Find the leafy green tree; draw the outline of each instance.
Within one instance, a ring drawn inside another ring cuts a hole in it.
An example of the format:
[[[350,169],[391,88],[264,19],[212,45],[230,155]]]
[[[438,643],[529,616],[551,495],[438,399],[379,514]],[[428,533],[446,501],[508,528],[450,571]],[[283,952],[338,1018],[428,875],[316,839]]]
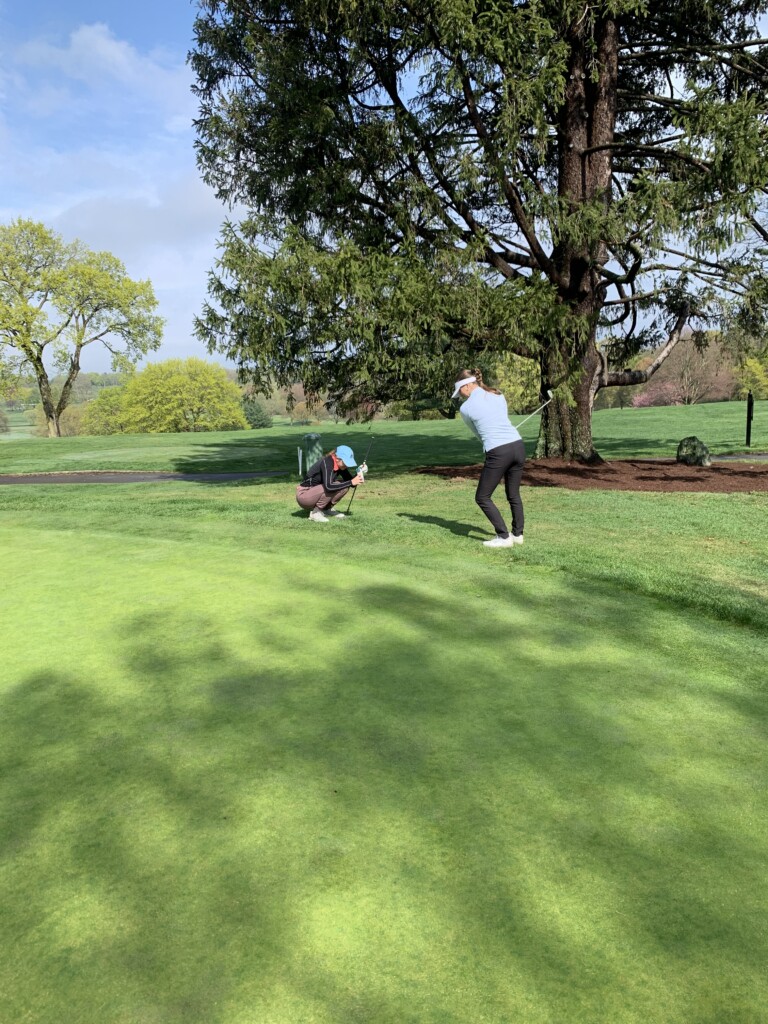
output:
[[[81,426],[84,409],[83,405],[69,405],[62,411],[58,422],[59,432],[57,436],[68,437],[78,436],[82,433]],[[47,416],[42,405],[37,405],[34,410],[32,421],[35,435],[44,437],[49,436]]]
[[[540,381],[539,367],[535,360],[515,355],[514,353],[506,353],[496,361],[493,371],[496,385],[504,394],[511,412],[520,413],[535,408],[538,404]]]
[[[764,353],[762,357],[755,355],[745,359],[737,372],[741,396],[745,397],[751,391],[755,400],[763,400],[768,399],[768,355]]]
[[[243,411],[246,419],[251,429],[267,428],[272,426],[272,416],[267,410],[262,402],[255,398],[251,397],[247,397],[242,400]]]
[[[121,261],[108,252],[94,252],[80,242],[65,243],[61,237],[42,224],[20,218],[9,225],[0,225],[0,361],[14,359],[35,375],[49,436],[59,436],[62,413],[67,407],[80,371],[82,349],[99,342],[111,353],[113,369],[125,370],[160,344],[163,320],[154,313],[158,305],[150,282],[130,280]],[[54,393],[46,364],[47,357],[64,377],[57,397]]]
[[[80,427],[80,432],[85,435],[108,435],[126,432],[126,419],[123,407],[123,403],[125,391],[125,387],[110,387],[103,390],[99,395],[84,406]]]
[[[173,359],[150,365],[132,377],[125,387],[121,405],[125,433],[159,433],[247,429],[248,425],[242,410],[240,389],[228,378],[224,368],[197,358]]]
[[[39,399],[39,393],[35,383],[28,378],[22,373],[20,374],[11,370],[6,365],[5,387],[3,383],[3,370],[2,363],[0,363],[0,396],[5,396],[5,403],[7,408],[12,411],[21,411],[32,408]]]
[[[626,387],[617,387],[602,389],[596,394],[594,405],[594,410],[596,411],[605,409],[616,408],[622,409],[631,407],[633,399],[638,391],[638,386],[630,386]]]
[[[291,403],[288,412],[290,419],[291,425],[310,425],[313,421],[312,412],[305,401],[301,400]]]
[[[4,411],[0,408],[0,433],[6,433],[10,432],[10,425],[7,417]]]
[[[414,398],[406,401],[390,403],[384,411],[387,418],[402,421],[440,420],[444,418],[455,418],[456,412],[455,404],[450,409],[438,408],[434,400]]]
[[[81,372],[74,383],[71,390],[69,404],[84,404],[96,398],[103,390],[120,386],[127,382],[130,373],[89,373]],[[51,388],[54,395],[59,395],[66,381],[65,375],[57,375],[51,379]]]
[[[768,294],[768,276],[762,274],[768,234],[760,219],[768,171],[766,136],[766,51],[756,25],[767,4],[756,0],[688,0],[663,6],[646,0],[540,0],[200,0],[191,62],[197,77],[199,168],[221,198],[251,211],[241,223],[223,227],[221,257],[210,278],[210,299],[197,323],[198,336],[238,361],[260,388],[302,380],[309,395],[326,391],[337,406],[438,395],[461,365],[475,365],[480,354],[509,352],[538,359],[542,387],[558,389],[543,418],[537,454],[592,457],[591,410],[599,389],[647,381],[679,339],[684,327],[738,318],[758,329]],[[658,362],[641,371],[628,369],[632,353],[664,340]],[[598,342],[604,333],[619,339],[601,354]]]
[[[0,398],[12,403],[18,402],[22,393],[26,390],[27,380],[23,371],[23,358],[18,354],[4,348],[0,335]]]

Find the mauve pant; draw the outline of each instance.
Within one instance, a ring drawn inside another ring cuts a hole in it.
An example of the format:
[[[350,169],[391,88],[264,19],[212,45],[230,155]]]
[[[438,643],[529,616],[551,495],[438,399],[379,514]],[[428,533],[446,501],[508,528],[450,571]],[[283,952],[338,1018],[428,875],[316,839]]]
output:
[[[322,484],[311,486],[298,485],[296,493],[296,500],[302,508],[310,510],[324,510],[333,506],[348,493],[349,487],[333,492],[326,492]]]
[[[506,538],[510,534],[498,509],[491,499],[491,495],[503,478],[505,482],[506,496],[509,502],[512,516],[512,533],[516,536],[523,535],[524,519],[523,506],[519,491],[525,458],[525,450],[523,440],[496,447],[486,452],[485,462],[478,484],[475,497],[476,502],[490,521],[499,537]]]

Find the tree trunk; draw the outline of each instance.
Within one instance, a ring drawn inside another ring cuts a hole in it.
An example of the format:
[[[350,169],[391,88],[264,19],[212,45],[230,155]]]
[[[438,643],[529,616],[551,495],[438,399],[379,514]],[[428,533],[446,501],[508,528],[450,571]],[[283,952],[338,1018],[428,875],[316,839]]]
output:
[[[543,409],[539,435],[535,452],[535,458],[561,458],[592,463],[601,459],[594,447],[592,435],[592,414],[596,384],[597,371],[600,360],[594,341],[594,337],[590,337],[581,361],[581,370],[578,381],[571,386],[572,402],[558,395]],[[563,374],[556,363],[543,373],[542,392],[544,396],[549,388],[556,387]]]
[[[47,373],[43,363],[41,354],[37,351],[34,355],[28,353],[28,359],[33,368],[36,378],[43,408],[46,419],[48,437],[57,437],[61,436],[59,420],[59,413],[54,402]]]
[[[618,60],[618,33],[615,21],[609,17],[596,20],[590,40],[586,14],[572,24],[566,36],[570,47],[566,91],[559,126],[558,194],[576,229],[562,231],[552,254],[552,280],[557,288],[561,302],[573,317],[573,329],[557,338],[544,358],[542,390],[561,388],[561,393],[544,409],[535,457],[559,457],[589,461],[599,460],[592,441],[592,408],[597,387],[600,356],[595,343],[597,321],[605,295],[596,267],[605,263],[608,254],[604,238],[590,237],[588,231],[580,238],[579,216],[588,204],[607,212],[611,203],[611,145],[614,138]],[[570,401],[562,393],[567,380]]]
[[[70,359],[70,367],[69,372],[65,381],[57,404],[55,410],[56,427],[60,437],[59,425],[61,416],[68,405],[72,389],[80,371],[80,365],[79,360],[82,348],[78,342],[75,347],[74,351]]]
[[[42,404],[46,419],[48,437],[61,437],[60,423],[61,417],[68,404],[72,389],[80,370],[79,358],[83,347],[78,343],[70,360],[69,372],[63,386],[58,402],[54,402],[49,380],[40,351],[28,357],[35,373]]]

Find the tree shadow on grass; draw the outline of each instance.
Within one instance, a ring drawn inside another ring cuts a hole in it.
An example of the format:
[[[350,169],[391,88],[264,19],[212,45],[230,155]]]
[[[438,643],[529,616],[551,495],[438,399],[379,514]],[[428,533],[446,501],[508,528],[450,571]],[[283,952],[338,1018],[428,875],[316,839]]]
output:
[[[444,1024],[483,1018],[495,1021],[539,1019],[607,1021],[758,1020],[765,997],[765,937],[759,897],[763,856],[757,786],[739,785],[740,770],[754,771],[755,743],[744,745],[741,729],[765,726],[765,697],[748,689],[737,706],[728,700],[741,685],[725,654],[702,628],[701,643],[722,684],[692,680],[669,645],[665,608],[640,600],[635,617],[616,612],[617,593],[608,586],[558,580],[557,594],[491,582],[482,606],[450,593],[438,596],[407,582],[349,587],[333,580],[312,589],[297,566],[287,573],[280,602],[245,619],[245,643],[236,647],[207,614],[127,614],[114,638],[115,679],[111,685],[47,668],[27,678],[0,698],[1,857],[7,871],[0,935],[11,954],[13,986],[3,985],[7,1020],[224,1024],[239,1020]],[[366,639],[350,650],[348,635]]]
[[[648,457],[663,457],[674,458],[679,440],[675,440],[660,438],[639,438],[635,437],[619,438],[612,438],[594,437],[594,446],[602,457],[626,459]],[[642,452],[642,456],[637,455],[638,450]]]
[[[341,443],[351,444],[358,458],[362,459],[370,442],[371,432],[360,426],[347,428],[342,424],[322,424],[318,426],[265,431],[251,431],[235,434],[223,441],[203,440],[192,450],[179,455],[174,460],[174,470],[181,473],[198,474],[267,471],[281,472],[294,484],[298,479],[298,459],[297,448],[303,446],[302,439],[305,433],[317,432],[321,434],[323,451],[327,451]],[[402,472],[421,465],[451,462],[459,463],[477,460],[477,442],[470,438],[448,438],[420,432],[416,423],[410,432],[377,435],[374,429],[369,465],[376,476]],[[264,480],[252,478],[239,483],[255,487]],[[237,486],[237,481],[220,481],[221,486]]]
[[[255,430],[234,433],[223,440],[208,438],[202,435],[198,444],[190,445],[173,459],[173,470],[178,473],[187,474],[198,482],[228,487],[258,486],[284,477],[292,482],[297,479],[296,435],[290,432],[264,432]],[[239,479],[206,479],[206,475],[233,474],[271,474],[262,476],[253,475]]]

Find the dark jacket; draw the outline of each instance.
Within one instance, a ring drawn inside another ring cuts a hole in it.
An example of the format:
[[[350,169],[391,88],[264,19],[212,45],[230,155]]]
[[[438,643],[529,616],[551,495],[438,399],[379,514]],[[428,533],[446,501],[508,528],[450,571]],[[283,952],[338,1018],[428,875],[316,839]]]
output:
[[[308,469],[306,478],[302,480],[301,485],[307,487],[315,486],[321,484],[326,492],[334,493],[348,488],[354,475],[346,467],[334,472],[333,463],[333,457],[329,454],[316,462]]]

